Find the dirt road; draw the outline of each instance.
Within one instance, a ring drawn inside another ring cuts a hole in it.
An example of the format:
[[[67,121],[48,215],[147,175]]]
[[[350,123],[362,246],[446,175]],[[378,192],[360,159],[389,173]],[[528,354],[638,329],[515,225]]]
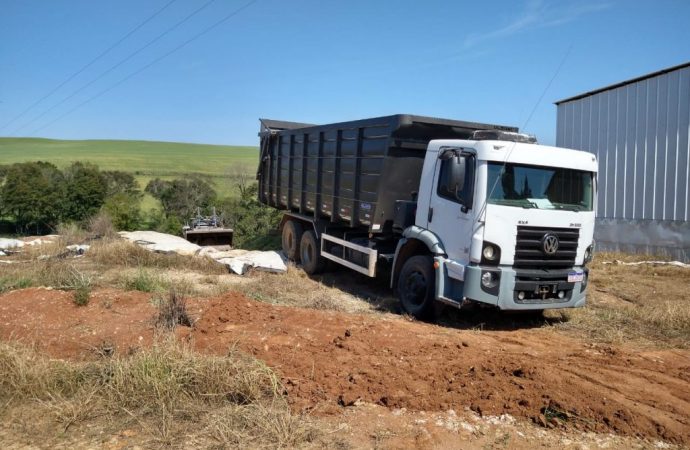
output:
[[[690,351],[678,350],[641,352],[631,348],[597,345],[574,339],[547,328],[500,331],[467,331],[415,322],[390,314],[352,314],[277,306],[249,300],[236,293],[217,298],[189,300],[188,309],[197,320],[193,329],[178,329],[177,333],[201,351],[221,354],[235,346],[262,359],[280,373],[293,407],[328,415],[359,401],[408,410],[432,411],[461,410],[467,407],[482,415],[508,414],[546,426],[615,433],[690,445]],[[42,289],[29,289],[0,295],[0,338],[23,340],[54,356],[76,359],[92,358],[103,347],[112,347],[118,355],[152,342],[154,309],[149,294],[108,290],[96,292],[87,307],[74,307],[69,293]]]

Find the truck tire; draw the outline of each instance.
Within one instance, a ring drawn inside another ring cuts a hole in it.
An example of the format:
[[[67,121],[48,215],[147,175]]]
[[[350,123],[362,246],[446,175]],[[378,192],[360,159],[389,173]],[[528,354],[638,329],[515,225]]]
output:
[[[300,241],[303,233],[303,229],[302,224],[295,220],[287,220],[283,226],[282,233],[282,248],[288,259],[297,262],[299,262],[300,253],[299,248]]]
[[[398,278],[398,294],[404,311],[418,319],[425,320],[432,318],[434,311],[435,287],[435,275],[433,267],[433,258],[428,255],[417,255],[408,259],[404,264]]]
[[[319,242],[313,230],[308,230],[302,234],[300,242],[300,258],[303,270],[309,275],[320,273],[325,267],[326,263],[326,259],[321,256]]]

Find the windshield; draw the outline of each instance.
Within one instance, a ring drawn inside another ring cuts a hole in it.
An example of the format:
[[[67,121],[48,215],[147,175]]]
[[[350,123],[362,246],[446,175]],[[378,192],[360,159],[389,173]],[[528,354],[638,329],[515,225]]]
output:
[[[559,209],[577,211],[591,211],[593,204],[593,173],[571,169],[514,164],[505,164],[498,162],[488,162],[488,203],[528,208],[549,209]]]

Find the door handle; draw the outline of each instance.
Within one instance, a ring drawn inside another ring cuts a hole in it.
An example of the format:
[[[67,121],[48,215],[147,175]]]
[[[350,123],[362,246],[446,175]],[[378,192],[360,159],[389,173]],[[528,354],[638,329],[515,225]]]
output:
[[[432,222],[433,214],[433,209],[434,208],[430,207],[428,213],[428,222]]]

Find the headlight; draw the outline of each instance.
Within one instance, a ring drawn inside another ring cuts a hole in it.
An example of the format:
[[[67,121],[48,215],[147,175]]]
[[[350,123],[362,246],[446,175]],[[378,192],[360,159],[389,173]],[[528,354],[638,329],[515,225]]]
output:
[[[585,250],[584,259],[584,264],[587,264],[592,261],[593,257],[594,244],[592,244]]]
[[[500,248],[496,245],[492,243],[488,242],[484,242],[482,252],[482,264],[496,265],[500,260]]]

